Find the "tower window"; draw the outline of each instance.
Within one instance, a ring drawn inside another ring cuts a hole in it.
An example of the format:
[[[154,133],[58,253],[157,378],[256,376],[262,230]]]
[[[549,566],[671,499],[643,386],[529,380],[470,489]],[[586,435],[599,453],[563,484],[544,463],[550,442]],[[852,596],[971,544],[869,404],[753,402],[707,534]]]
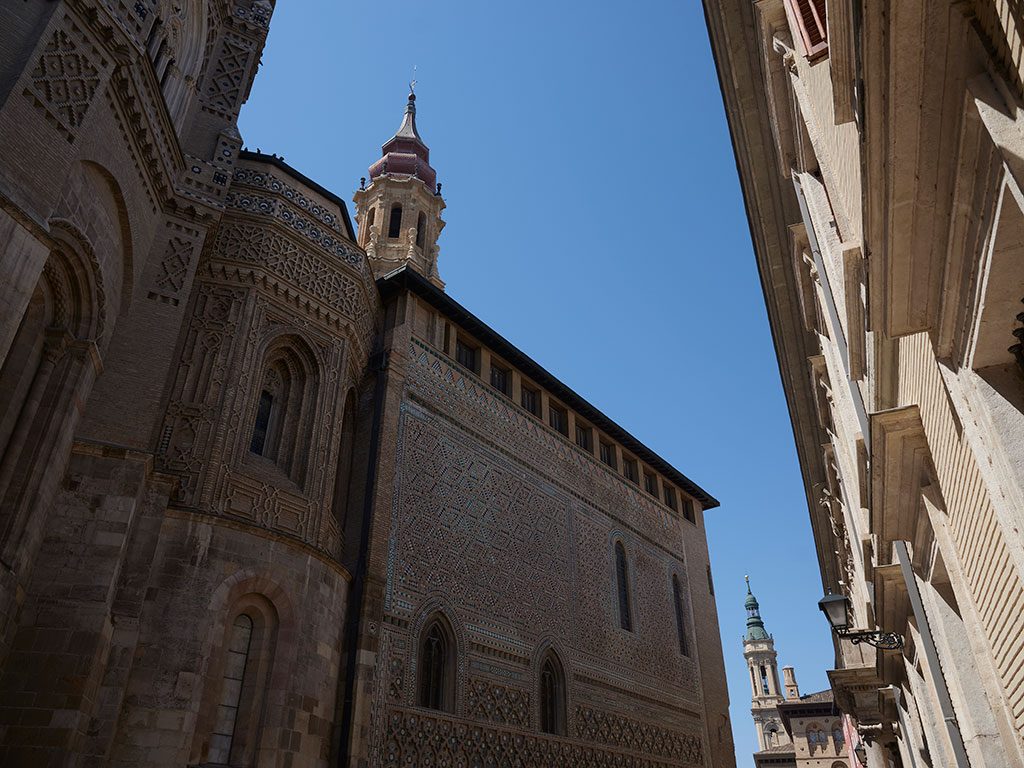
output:
[[[388,239],[398,239],[401,233],[402,213],[402,206],[396,203],[391,208],[388,231]]]
[[[454,648],[450,636],[440,619],[435,619],[425,628],[420,645],[419,664],[418,704],[423,707],[443,711],[452,711],[454,702],[453,653]]]
[[[578,446],[587,451],[592,453],[593,447],[593,442],[592,429],[577,422],[575,429],[575,440]]]
[[[456,339],[456,359],[459,364],[473,372],[479,375],[479,348],[460,338]]]
[[[529,386],[524,383],[521,388],[521,404],[523,408],[535,416],[540,416],[540,395],[539,391]]]
[[[540,702],[541,728],[542,732],[555,735],[565,735],[565,677],[562,671],[561,665],[554,654],[549,652],[541,666],[540,683]]]
[[[503,394],[507,396],[511,395],[511,374],[510,370],[492,361],[490,371],[490,385]]]
[[[615,548],[617,589],[620,627],[627,631],[632,631],[631,610],[629,594],[628,569],[625,551],[621,542],[616,542]]]
[[[417,231],[415,243],[416,247],[423,249],[425,240],[426,218],[424,212],[419,212],[417,219]]]
[[[672,582],[673,596],[675,611],[678,641],[681,655],[689,657],[689,651],[683,604],[680,584],[677,576],[673,573]]]
[[[568,424],[567,411],[563,408],[551,402],[549,409],[549,423],[552,428],[564,435],[568,436]]]
[[[617,468],[616,458],[614,445],[600,440],[600,460],[613,469]]]
[[[767,696],[771,695],[769,687],[768,677],[767,672],[765,665],[760,665],[760,670],[762,689],[764,695]]]

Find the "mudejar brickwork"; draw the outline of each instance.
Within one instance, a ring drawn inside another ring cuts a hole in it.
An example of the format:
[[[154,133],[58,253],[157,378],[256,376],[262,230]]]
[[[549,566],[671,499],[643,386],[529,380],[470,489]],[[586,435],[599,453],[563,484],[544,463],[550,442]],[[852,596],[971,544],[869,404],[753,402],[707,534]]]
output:
[[[269,0],[71,0],[5,3],[0,10],[0,599],[0,763],[12,766],[434,766],[453,765],[719,767],[733,764],[723,665],[703,517],[717,501],[447,295],[438,268],[444,201],[410,94],[401,124],[355,193],[355,222],[341,199],[273,156],[245,151],[235,122],[257,69],[273,9]]]

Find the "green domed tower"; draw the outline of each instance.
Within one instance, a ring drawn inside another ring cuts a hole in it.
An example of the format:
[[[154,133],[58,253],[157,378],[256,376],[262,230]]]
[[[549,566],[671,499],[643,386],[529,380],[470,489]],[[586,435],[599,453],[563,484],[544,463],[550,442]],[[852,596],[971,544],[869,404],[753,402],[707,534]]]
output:
[[[766,631],[757,600],[751,590],[749,577],[745,577],[747,585],[747,596],[744,603],[747,615],[746,625],[747,629],[743,639],[744,656],[747,661],[752,687],[752,704],[751,713],[757,729],[759,748],[763,750],[788,744],[790,740],[781,722],[777,707],[784,699],[780,691],[777,664],[777,657],[772,636]]]

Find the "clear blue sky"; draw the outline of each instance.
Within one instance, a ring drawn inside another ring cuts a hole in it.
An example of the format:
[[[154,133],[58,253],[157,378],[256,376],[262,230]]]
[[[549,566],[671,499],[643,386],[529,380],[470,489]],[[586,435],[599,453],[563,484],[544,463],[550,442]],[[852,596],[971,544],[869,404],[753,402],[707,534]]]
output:
[[[754,733],[749,713],[750,693],[742,655],[744,576],[748,571],[783,663],[795,664],[803,692],[825,689],[833,655],[826,624],[815,604],[822,593],[796,457],[703,16],[698,1],[644,0],[633,2],[422,2],[358,3],[333,0],[279,1],[260,72],[240,122],[246,146],[283,155],[290,164],[347,200],[400,122],[412,66],[418,65],[418,121],[447,200],[439,266],[449,293],[723,502],[706,516],[730,691],[738,767],[753,766]]]

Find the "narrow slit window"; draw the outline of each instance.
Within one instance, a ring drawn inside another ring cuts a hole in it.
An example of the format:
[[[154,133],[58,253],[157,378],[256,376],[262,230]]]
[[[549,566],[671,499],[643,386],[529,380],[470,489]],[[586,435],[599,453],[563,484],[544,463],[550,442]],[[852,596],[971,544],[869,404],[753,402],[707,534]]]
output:
[[[426,218],[423,212],[419,212],[417,219],[417,228],[415,244],[417,248],[423,248],[425,240]]]
[[[540,692],[541,728],[542,732],[554,735],[565,735],[565,706],[564,675],[558,662],[552,653],[546,657],[541,667]]]
[[[268,432],[274,401],[273,395],[264,389],[260,395],[250,447],[251,452],[262,456],[265,450]]]
[[[619,617],[620,627],[627,631],[632,631],[631,611],[628,574],[628,566],[625,551],[620,541],[615,544],[616,568],[616,575],[618,598]]]
[[[248,615],[241,614],[234,621],[226,658],[220,700],[217,708],[216,721],[210,737],[209,762],[215,764],[230,765],[235,731],[238,715],[242,702],[243,686],[253,632],[253,621]]]
[[[679,581],[677,576],[673,574],[672,580],[673,598],[675,610],[677,631],[680,653],[684,656],[689,657],[689,647],[681,589]]]

